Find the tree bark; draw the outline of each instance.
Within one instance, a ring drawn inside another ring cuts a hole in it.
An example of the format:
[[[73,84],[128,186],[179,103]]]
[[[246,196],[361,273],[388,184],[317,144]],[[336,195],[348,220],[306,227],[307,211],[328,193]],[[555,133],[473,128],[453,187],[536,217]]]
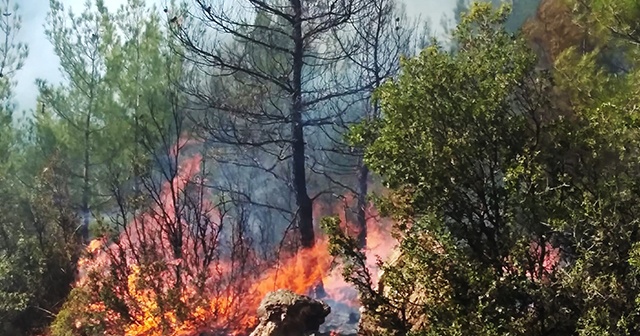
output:
[[[83,181],[82,202],[81,206],[82,220],[80,232],[84,244],[89,244],[89,238],[90,204],[90,191],[91,193],[90,184],[90,132],[91,112],[89,112],[86,117],[84,135],[84,158]],[[90,102],[92,105],[92,98]]]
[[[293,40],[294,44],[293,57],[293,90],[291,111],[292,129],[292,146],[293,180],[294,188],[296,195],[296,201],[298,208],[297,219],[297,224],[300,231],[301,244],[303,248],[309,248],[314,246],[315,237],[314,233],[313,222],[312,201],[308,194],[306,179],[305,162],[306,162],[305,151],[304,127],[302,117],[303,112],[302,95],[302,73],[304,62],[304,43],[302,31],[302,7],[301,0],[291,0],[294,13]]]
[[[359,168],[358,181],[357,210],[357,223],[359,227],[358,234],[356,238],[360,248],[365,248],[367,245],[367,236],[366,213],[367,201],[366,196],[368,192],[368,187],[369,169],[363,162]]]

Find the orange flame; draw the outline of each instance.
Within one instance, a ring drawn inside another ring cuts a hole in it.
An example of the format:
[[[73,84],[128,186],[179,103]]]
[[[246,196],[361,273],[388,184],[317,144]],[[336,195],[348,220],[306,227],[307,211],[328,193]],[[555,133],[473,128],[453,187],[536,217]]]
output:
[[[87,248],[88,256],[79,262],[80,277],[76,287],[97,285],[89,280],[89,274],[96,273],[106,277],[114,263],[126,261],[126,279],[113,288],[113,292],[123,297],[134,315],[132,321],[122,328],[126,336],[177,335],[191,335],[203,328],[224,328],[230,335],[242,334],[257,324],[255,313],[260,302],[267,293],[277,289],[288,289],[304,295],[322,280],[326,292],[332,299],[352,305],[357,305],[357,293],[342,279],[339,268],[332,269],[333,260],[328,251],[328,242],[321,234],[313,248],[304,249],[268,268],[248,252],[249,266],[254,272],[238,272],[238,260],[217,259],[204,270],[207,280],[198,286],[198,275],[194,273],[202,263],[201,255],[207,249],[201,241],[203,237],[214,243],[219,243],[217,237],[222,225],[221,215],[205,197],[197,199],[202,216],[199,220],[206,222],[207,231],[204,236],[196,237],[190,232],[190,225],[182,212],[177,194],[186,190],[198,176],[202,158],[199,154],[182,161],[177,177],[164,184],[158,198],[158,204],[131,221],[119,236],[119,242],[108,244],[104,238],[93,240]],[[396,244],[390,233],[390,222],[379,219],[374,207],[367,208],[368,261],[375,274],[377,256],[384,260],[389,256]],[[88,324],[106,323],[109,335],[117,333],[115,324],[121,314],[110,309],[100,299],[94,298],[94,302],[86,307],[87,312],[101,313],[102,321],[88,319],[76,321],[76,329]],[[176,289],[180,289],[180,300],[188,309],[187,316],[181,316],[174,310],[162,311],[157,298],[158,291],[164,294]],[[355,227],[347,218],[344,207],[336,206],[331,208],[318,202],[315,206],[315,217],[319,218],[322,212],[338,213],[345,228]],[[146,252],[151,252],[164,266],[154,278],[144,271],[145,265],[139,264]],[[353,203],[353,197],[346,195],[347,203]],[[188,140],[180,139],[179,145],[188,144]],[[173,249],[176,245],[181,247],[180,252]]]

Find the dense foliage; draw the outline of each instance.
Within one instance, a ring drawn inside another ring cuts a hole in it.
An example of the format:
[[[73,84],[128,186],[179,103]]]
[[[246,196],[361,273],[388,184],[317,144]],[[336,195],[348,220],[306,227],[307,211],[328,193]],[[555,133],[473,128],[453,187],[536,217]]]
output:
[[[555,39],[569,39],[564,51],[552,50],[555,64],[550,72],[539,66],[523,35],[508,34],[503,25],[508,15],[503,11],[492,12],[490,5],[474,5],[455,31],[456,53],[449,53],[436,46],[425,49],[419,56],[403,60],[400,78],[384,85],[377,93],[384,116],[380,122],[354,132],[352,141],[361,142],[375,134],[375,139],[364,154],[366,163],[381,176],[392,193],[378,203],[385,212],[397,219],[403,236],[401,259],[387,266],[383,288],[371,290],[361,266],[362,254],[354,252],[349,239],[334,230],[334,253],[347,257],[352,270],[345,275],[360,288],[373,315],[385,316],[377,326],[388,332],[434,335],[633,335],[639,332],[637,299],[640,291],[637,275],[638,218],[637,94],[637,46],[630,14],[638,13],[635,1],[613,6],[608,1],[575,1],[575,24],[592,24],[594,47],[585,51],[571,35],[551,35]],[[625,64],[626,72],[612,72],[601,47],[616,47]]]

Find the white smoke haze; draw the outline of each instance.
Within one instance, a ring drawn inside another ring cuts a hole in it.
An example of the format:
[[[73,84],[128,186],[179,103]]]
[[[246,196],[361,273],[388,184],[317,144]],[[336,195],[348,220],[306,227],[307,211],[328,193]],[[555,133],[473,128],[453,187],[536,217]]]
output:
[[[225,148],[218,143],[215,150],[221,154],[209,159],[206,175],[211,182],[208,186],[214,195],[231,197],[239,212],[234,215],[242,217],[247,227],[252,229],[251,235],[257,240],[257,245],[270,245],[278,243],[284,230],[288,227],[293,219],[294,207],[293,191],[288,180],[282,177],[290,176],[288,164],[277,163],[277,158],[272,154],[259,151],[239,151],[235,148]],[[20,109],[28,115],[34,110],[38,93],[35,83],[35,79],[43,79],[51,83],[60,83],[63,79],[59,66],[59,60],[45,34],[44,27],[49,9],[49,0],[18,0],[24,22],[19,38],[30,46],[30,53],[24,67],[17,77],[16,99]],[[456,0],[404,0],[409,18],[420,18],[431,23],[433,34],[440,35],[444,31],[440,24],[444,16],[449,18]],[[327,130],[320,132],[309,127],[307,131],[307,141],[312,145],[308,153],[312,163],[319,162],[318,170],[325,166],[327,160],[340,160],[341,157],[327,158],[327,153],[321,149],[331,147],[331,140],[326,136]],[[327,188],[332,182],[323,177],[323,172],[319,171],[309,183],[311,197]],[[86,0],[61,0],[64,7],[69,8],[76,14],[81,12],[84,8]],[[114,12],[128,0],[104,0],[107,7]],[[354,172],[347,168],[342,177],[335,170],[329,174],[338,179],[354,179]],[[156,5],[160,12],[168,0],[147,0],[147,5]],[[257,168],[256,164],[263,167],[279,166],[277,174],[266,174],[264,169]],[[321,106],[316,113],[328,113]],[[353,185],[355,181],[345,181],[344,185]],[[338,134],[330,134],[330,138],[339,138]],[[332,189],[343,195],[345,190]]]
[[[19,38],[30,46],[30,54],[23,68],[17,76],[18,84],[16,91],[16,99],[20,109],[29,114],[36,107],[37,91],[35,80],[39,78],[44,79],[52,83],[58,83],[63,79],[59,69],[59,62],[51,45],[44,34],[44,26],[49,6],[49,0],[16,0],[20,7],[20,12],[23,18],[23,23]],[[450,16],[455,5],[455,0],[404,0],[407,7],[407,13],[412,16],[419,16],[432,22],[434,33],[441,34],[442,30],[440,23],[443,16]],[[62,4],[78,12],[82,10],[85,0],[61,0]],[[114,11],[127,0],[106,0],[105,3],[109,9]],[[155,4],[160,7],[167,0],[147,0],[147,4]]]

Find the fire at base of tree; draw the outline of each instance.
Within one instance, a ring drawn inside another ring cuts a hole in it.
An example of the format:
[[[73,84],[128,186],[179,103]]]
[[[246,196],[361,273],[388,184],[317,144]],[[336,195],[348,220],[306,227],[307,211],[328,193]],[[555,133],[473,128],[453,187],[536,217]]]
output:
[[[318,231],[318,240],[313,247],[299,250],[295,245],[287,246],[286,236],[281,250],[272,252],[279,255],[272,260],[263,260],[255,253],[248,239],[236,231],[237,227],[224,227],[229,224],[210,201],[212,196],[202,190],[205,179],[199,174],[203,156],[197,154],[180,161],[175,178],[164,184],[158,195],[158,205],[134,217],[117,236],[97,238],[89,244],[86,255],[78,263],[80,276],[70,297],[54,325],[54,333],[91,334],[97,333],[132,335],[188,335],[204,331],[216,334],[247,335],[258,323],[256,312],[261,300],[270,292],[280,289],[287,289],[296,293],[311,294],[316,286],[321,285],[326,295],[321,298],[332,303],[335,315],[346,314],[353,328],[356,324],[359,306],[355,289],[342,280],[339,266],[329,252],[326,238]],[[377,257],[386,258],[395,245],[395,239],[390,234],[390,222],[380,219],[371,208],[367,211],[368,247],[367,253],[372,261]],[[321,204],[316,204],[316,216],[335,214],[342,216],[341,227],[349,233],[355,225],[346,220],[348,205],[340,204],[323,209]],[[375,273],[378,266],[374,263],[366,265]]]

